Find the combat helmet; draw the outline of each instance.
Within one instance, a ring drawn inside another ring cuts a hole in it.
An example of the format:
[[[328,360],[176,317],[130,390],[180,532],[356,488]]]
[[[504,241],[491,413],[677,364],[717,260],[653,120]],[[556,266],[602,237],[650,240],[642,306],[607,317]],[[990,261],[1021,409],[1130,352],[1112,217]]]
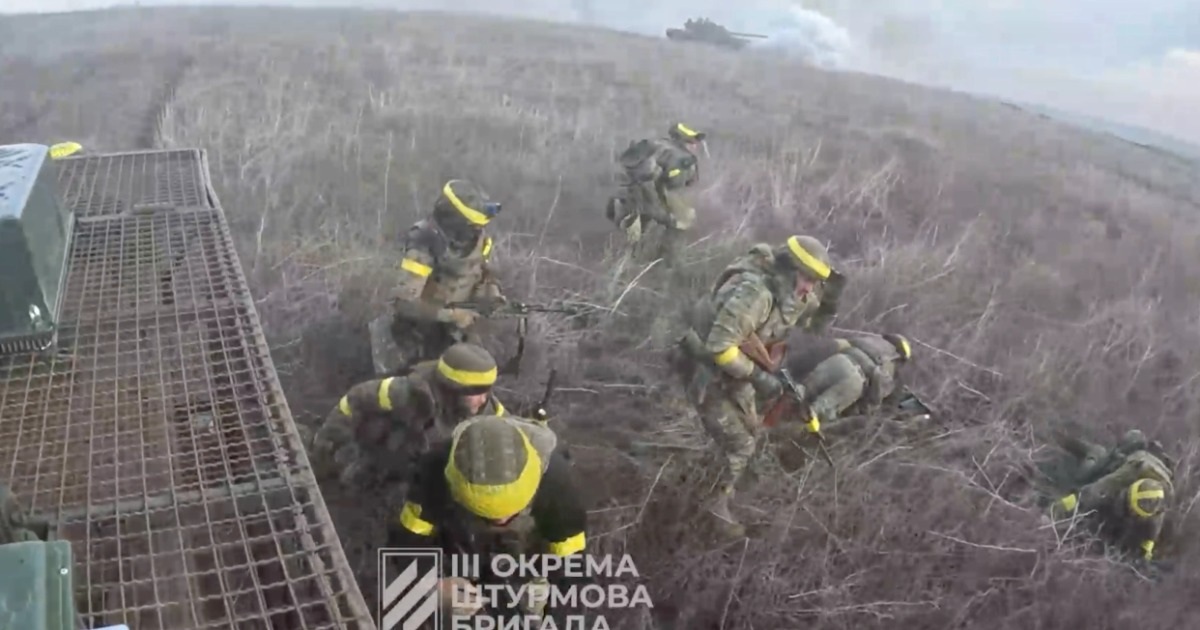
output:
[[[827,249],[816,238],[806,235],[793,235],[782,245],[775,248],[774,255],[776,263],[786,269],[797,271],[816,282],[820,282],[829,279],[832,273],[831,261]]]
[[[525,431],[497,416],[481,416],[467,420],[453,438],[444,474],[452,496],[457,503],[476,516],[493,521],[503,521],[521,512],[532,503],[541,481],[543,471],[542,458]]]
[[[1165,485],[1158,480],[1144,477],[1139,479],[1129,486],[1127,490],[1128,508],[1131,514],[1139,518],[1146,519],[1154,517],[1163,511],[1165,507],[1166,496]]]
[[[478,232],[500,213],[502,206],[499,202],[492,201],[483,189],[467,180],[461,179],[451,179],[444,184],[434,204],[434,219],[437,224],[454,235],[471,235]]]
[[[438,360],[436,368],[436,381],[447,389],[461,395],[475,395],[490,392],[497,378],[497,365],[491,354],[481,346],[465,342],[455,344],[445,350]]]
[[[687,143],[696,142],[704,142],[707,136],[705,132],[695,130],[681,122],[676,122],[671,125],[668,131],[669,137],[675,141]]]

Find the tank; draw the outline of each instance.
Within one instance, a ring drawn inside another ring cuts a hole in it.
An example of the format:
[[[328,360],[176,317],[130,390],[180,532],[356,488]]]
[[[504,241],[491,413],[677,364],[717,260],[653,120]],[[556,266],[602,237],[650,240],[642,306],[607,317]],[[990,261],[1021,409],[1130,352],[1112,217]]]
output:
[[[686,20],[683,28],[671,28],[666,30],[667,38],[674,41],[693,41],[736,50],[741,49],[748,45],[751,39],[766,39],[767,35],[731,31],[723,26],[704,18]]]
[[[0,354],[44,349],[52,344],[55,337],[70,229],[71,216],[60,203],[57,194],[55,165],[51,160],[49,147],[35,144],[0,145],[0,268],[4,269],[0,277]]]

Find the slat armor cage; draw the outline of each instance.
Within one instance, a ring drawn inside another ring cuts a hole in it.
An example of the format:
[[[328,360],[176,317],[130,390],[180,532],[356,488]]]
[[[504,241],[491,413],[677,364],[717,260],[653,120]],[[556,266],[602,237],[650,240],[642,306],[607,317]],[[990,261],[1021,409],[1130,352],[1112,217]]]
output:
[[[49,519],[58,537],[72,542],[77,608],[89,628],[125,623],[132,630],[222,629],[305,630],[374,628],[304,453],[266,345],[265,339],[201,150],[191,149],[73,157],[56,161],[62,205],[75,214],[56,346],[52,350],[0,356],[0,482],[8,483],[34,519]]]

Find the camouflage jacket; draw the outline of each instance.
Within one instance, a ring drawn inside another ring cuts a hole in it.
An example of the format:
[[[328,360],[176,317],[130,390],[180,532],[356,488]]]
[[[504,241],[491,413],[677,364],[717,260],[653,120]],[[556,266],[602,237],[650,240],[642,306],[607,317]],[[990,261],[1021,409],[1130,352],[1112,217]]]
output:
[[[501,295],[500,287],[489,266],[493,245],[493,239],[485,233],[481,234],[473,248],[465,254],[455,252],[447,238],[432,220],[422,220],[412,227],[406,236],[404,256],[400,265],[400,279],[394,298],[395,312],[399,318],[428,323],[437,321],[437,313],[448,302],[475,300]]]
[[[409,375],[367,381],[353,386],[329,413],[313,439],[313,456],[326,461],[347,445],[361,453],[375,453],[384,456],[422,451],[428,444],[449,435],[453,428],[465,417],[433,382],[436,360],[416,364]],[[491,395],[479,415],[506,415],[505,407]]]
[[[696,358],[714,363],[726,375],[739,379],[746,378],[753,371],[754,363],[738,348],[754,334],[767,346],[784,340],[794,327],[808,328],[820,304],[819,293],[812,292],[797,300],[788,287],[780,287],[771,249],[766,243],[753,246],[749,253],[735,260],[719,277],[711,293],[696,305],[690,315],[691,335],[695,335],[702,356]]]
[[[632,185],[651,182],[668,190],[674,190],[692,185],[699,179],[699,167],[697,157],[684,146],[668,138],[642,140],[631,144],[621,155],[619,160],[623,171],[622,185]]]
[[[1169,504],[1173,494],[1172,473],[1161,459],[1145,450],[1138,450],[1128,455],[1116,470],[1084,486],[1061,502],[1063,506],[1075,509],[1080,514],[1091,512],[1101,524],[1101,528],[1121,547],[1132,552],[1140,548],[1148,557],[1162,530],[1165,510],[1150,518],[1139,518],[1130,513],[1128,492],[1131,485],[1140,478],[1152,478],[1161,482],[1167,487],[1165,501]]]
[[[831,339],[817,336],[804,331],[796,331],[789,336],[787,365],[795,377],[802,378],[827,359],[838,354],[844,355],[860,368],[867,382],[862,400],[871,404],[879,404],[897,391],[898,364],[901,357],[895,346],[881,335],[871,334],[862,334],[847,338]]]

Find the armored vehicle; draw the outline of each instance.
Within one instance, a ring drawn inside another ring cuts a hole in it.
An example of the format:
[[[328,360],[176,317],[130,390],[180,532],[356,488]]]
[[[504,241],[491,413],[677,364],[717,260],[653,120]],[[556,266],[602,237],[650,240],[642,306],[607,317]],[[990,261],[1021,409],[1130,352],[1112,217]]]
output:
[[[766,35],[730,31],[724,27],[705,18],[687,20],[682,29],[672,28],[666,30],[666,38],[676,41],[694,41],[736,50],[744,48],[751,39],[767,39]]]
[[[27,630],[301,629],[360,630],[378,627],[350,569],[284,398],[223,211],[210,181],[205,151],[196,148],[81,155],[70,147],[24,144],[0,147],[0,629]]]

